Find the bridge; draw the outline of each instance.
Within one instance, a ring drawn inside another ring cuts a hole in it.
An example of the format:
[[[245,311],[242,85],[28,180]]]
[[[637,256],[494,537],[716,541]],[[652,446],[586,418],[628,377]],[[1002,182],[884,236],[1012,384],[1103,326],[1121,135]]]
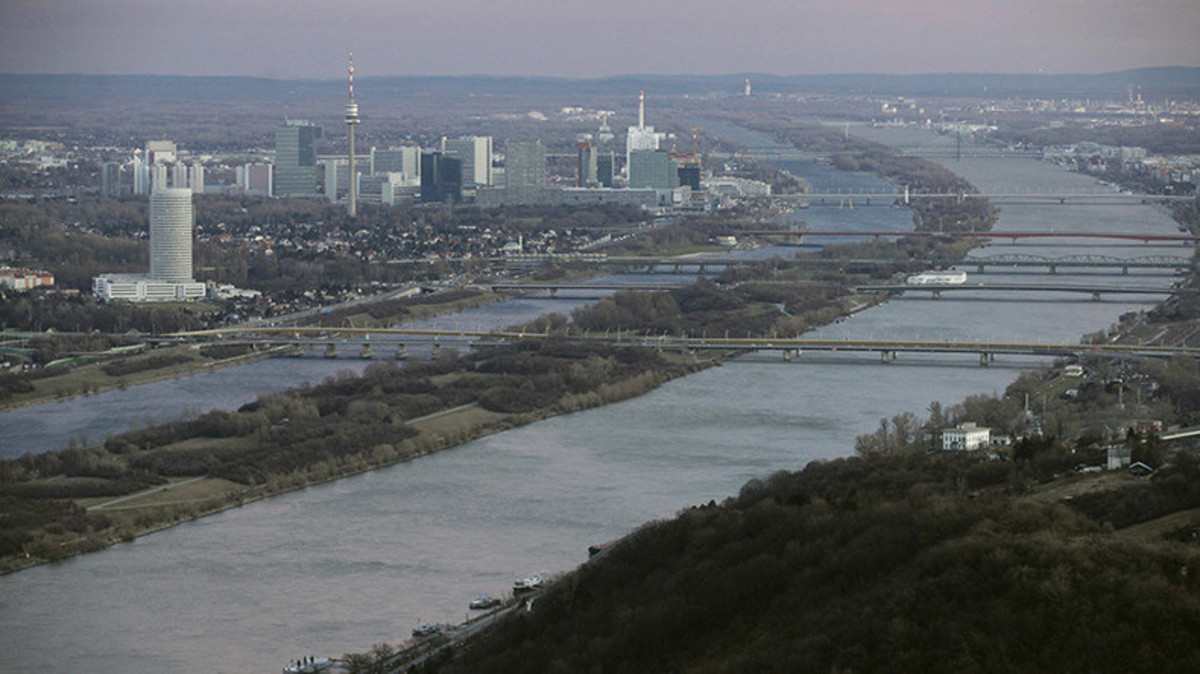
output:
[[[684,281],[665,283],[594,283],[590,284],[576,283],[494,283],[487,286],[494,292],[516,292],[549,291],[551,297],[556,299],[558,291],[594,292],[605,291],[638,290],[645,291],[668,290],[684,285]],[[580,299],[584,297],[576,294],[569,299]]]
[[[767,237],[775,236],[802,240],[807,237],[896,238],[908,237],[921,238],[1007,239],[1015,244],[1018,240],[1033,239],[1102,239],[1148,243],[1179,243],[1185,245],[1194,245],[1200,237],[1184,234],[1161,234],[1116,232],[1112,233],[1100,232],[999,232],[993,231],[941,232],[919,231],[904,232],[886,231],[841,231],[788,229],[790,230],[753,230],[742,232],[742,234]]]
[[[348,328],[245,326],[223,328],[161,335],[152,339],[169,343],[216,341],[231,343],[318,345],[332,346],[354,340],[373,346],[395,346],[400,353],[407,343],[422,341],[438,345],[453,342],[469,345],[483,345],[558,338],[579,342],[691,352],[707,350],[730,351],[780,351],[787,362],[793,360],[806,351],[879,353],[881,362],[892,362],[902,353],[978,354],[981,365],[987,365],[1003,354],[1033,356],[1064,357],[1088,354],[1118,357],[1200,357],[1200,348],[1174,345],[1088,344],[1033,342],[925,340],[890,340],[835,338],[750,336],[743,337],[716,337],[648,336],[621,331],[598,333],[545,333],[504,331],[411,329],[374,327]]]
[[[1059,268],[1119,269],[1128,276],[1131,269],[1161,269],[1184,273],[1195,265],[1192,258],[1165,256],[1145,256],[1126,258],[1112,256],[1080,255],[1053,257],[1030,255],[1005,254],[996,256],[969,258],[958,260],[901,260],[885,258],[832,258],[805,256],[780,259],[791,266],[833,269],[858,268],[890,268],[900,264],[917,263],[930,268],[959,267],[973,267],[981,274],[988,268],[1044,268],[1048,274],[1055,274]],[[711,267],[741,266],[758,264],[776,259],[733,255],[725,256],[700,255],[688,257],[651,257],[613,256],[597,259],[589,263],[598,266],[633,268],[654,274],[658,267],[669,267],[674,274],[689,269],[704,273]]]
[[[772,195],[772,199],[798,202],[801,207],[817,205],[853,208],[857,206],[883,205],[887,206],[898,205],[910,206],[913,200],[951,200],[962,202],[971,199],[985,199],[998,203],[1062,204],[1075,203],[1129,205],[1143,204],[1159,201],[1189,201],[1197,198],[1189,195],[1155,195],[1130,193],[1108,190],[1061,192],[947,192],[929,193],[911,192],[906,189],[900,192],[876,192],[832,191]]]
[[[955,146],[902,145],[888,146],[897,156],[932,159],[1016,159],[1039,160],[1044,159],[1044,152],[1037,150],[1013,150],[969,144],[961,147]],[[809,152],[784,148],[773,148],[759,147],[736,153],[714,153],[715,156],[731,158],[742,156],[770,162],[793,161],[816,161],[829,158],[829,152]]]
[[[920,291],[931,292],[933,299],[939,299],[944,292],[967,291],[1034,292],[1058,292],[1091,294],[1094,300],[1099,300],[1102,294],[1124,294],[1169,295],[1176,293],[1179,289],[1170,289],[1115,285],[1080,285],[1055,283],[1051,284],[1017,284],[1009,283],[981,284],[878,284],[855,286],[852,291],[859,294],[886,292],[899,292]]]

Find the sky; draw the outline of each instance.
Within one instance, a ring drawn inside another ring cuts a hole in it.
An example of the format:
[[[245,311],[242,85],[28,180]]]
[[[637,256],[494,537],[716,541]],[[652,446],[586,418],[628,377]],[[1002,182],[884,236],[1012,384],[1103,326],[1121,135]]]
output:
[[[1200,66],[1200,0],[675,0],[235,0],[0,0],[0,73],[219,75],[331,79],[345,76],[346,52],[354,51],[358,76],[419,75],[512,75],[590,78],[629,74],[668,74],[1007,73],[1098,73],[1165,65]]]

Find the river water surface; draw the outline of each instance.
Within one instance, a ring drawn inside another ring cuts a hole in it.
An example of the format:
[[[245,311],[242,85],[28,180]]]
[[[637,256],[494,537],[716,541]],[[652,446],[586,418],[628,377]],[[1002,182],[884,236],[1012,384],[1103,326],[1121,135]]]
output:
[[[732,496],[749,479],[852,453],[856,435],[875,430],[880,419],[905,411],[922,412],[934,399],[949,404],[975,393],[999,393],[1030,360],[1001,358],[991,367],[979,367],[977,357],[907,356],[884,366],[876,356],[807,355],[790,365],[764,353],[676,380],[639,398],[518,428],[403,464],[255,503],[85,556],[0,577],[0,648],[8,671],[85,671],[270,672],[299,657],[367,650],[374,642],[398,643],[420,622],[462,620],[475,593],[504,594],[518,576],[572,569],[586,558],[586,546],[622,535],[650,520],[671,517],[682,508]],[[820,330],[820,336],[1076,341],[1081,334],[1106,328],[1125,312],[1148,309],[1153,296],[1086,297],[1026,293],[1003,296],[902,297]],[[259,394],[361,365],[360,361],[278,360],[120,393],[130,398],[98,396],[11,414],[45,414],[46,431],[31,431],[23,450],[60,445],[84,428],[94,437],[123,430],[142,413],[161,420],[191,409],[234,408]],[[1175,232],[1171,219],[1149,206],[1064,206],[1004,206],[998,230],[1087,231],[1103,228]],[[982,189],[1001,189],[1024,182],[1052,189],[1078,187],[1089,179],[1029,159],[946,162]],[[547,310],[570,311],[563,301],[527,300],[441,320],[467,328],[510,324]],[[879,206],[851,211],[812,207],[801,214],[815,230],[851,218],[898,230],[912,226],[908,212]],[[835,174],[815,164],[788,166],[821,188],[820,179],[879,182],[868,176]],[[1186,247],[1110,246],[1097,239],[1105,255],[1192,254]],[[1091,239],[1074,247],[1018,246],[1021,252],[1055,256],[1074,254]],[[1103,281],[1169,286],[1168,276],[1105,277]],[[143,412],[150,399],[185,398],[191,387],[202,390],[187,402]],[[105,409],[115,428],[96,429],[90,408]],[[988,281],[1070,278],[987,274]],[[911,131],[896,143],[943,142]],[[0,424],[32,424],[31,416],[0,415]],[[976,253],[989,256],[1012,248],[995,244]]]

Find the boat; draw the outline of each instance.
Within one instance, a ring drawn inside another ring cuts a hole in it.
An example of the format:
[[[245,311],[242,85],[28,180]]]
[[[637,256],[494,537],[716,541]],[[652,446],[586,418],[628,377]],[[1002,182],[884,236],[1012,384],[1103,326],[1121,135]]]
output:
[[[444,628],[443,624],[435,623],[426,623],[412,630],[412,636],[417,637],[421,637],[428,636],[442,632]]]
[[[501,600],[485,593],[478,596],[470,602],[469,607],[471,609],[489,609],[501,605]]]
[[[312,674],[330,669],[334,666],[334,661],[329,658],[309,656],[290,663],[282,669],[282,674]]]
[[[513,590],[514,594],[521,594],[535,591],[544,587],[544,581],[541,576],[535,575],[520,579],[514,582]]]
[[[910,276],[904,281],[908,285],[960,285],[965,283],[967,279],[967,273],[960,271],[936,271],[932,272],[924,272]]]

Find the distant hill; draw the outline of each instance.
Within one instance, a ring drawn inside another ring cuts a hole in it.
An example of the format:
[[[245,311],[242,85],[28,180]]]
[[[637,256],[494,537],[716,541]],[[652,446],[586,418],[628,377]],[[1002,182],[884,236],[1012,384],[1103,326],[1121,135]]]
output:
[[[856,74],[783,76],[749,73],[722,75],[630,75],[591,79],[530,77],[453,76],[359,77],[360,95],[453,94],[457,93],[526,95],[555,94],[600,95],[626,95],[643,88],[661,95],[723,93],[740,94],[746,77],[752,80],[754,91],[761,93],[820,93],[948,96],[952,97],[1029,96],[1124,97],[1131,86],[1145,97],[1200,98],[1200,67],[1156,67],[1101,74],[1062,75],[945,73],[913,75]],[[278,80],[244,77],[31,75],[0,74],[0,107],[22,99],[49,102],[102,97],[155,98],[240,101],[296,99],[316,95],[344,95],[345,83],[341,80]]]
[[[647,525],[556,583],[534,602],[533,609],[499,621],[494,628],[419,670],[425,673],[620,672],[1159,672],[1200,671],[1194,635],[1200,626],[1200,579],[1190,572],[1200,560],[1196,545],[1128,540],[1105,524],[1113,512],[1136,512],[1135,500],[1159,507],[1167,497],[1178,507],[1196,507],[1200,463],[1192,459],[1154,485],[1127,482],[1118,501],[1093,500],[1086,509],[1010,496],[1020,482],[1021,467],[959,455],[834,460],[747,484],[735,500],[689,509],[674,520]]]

